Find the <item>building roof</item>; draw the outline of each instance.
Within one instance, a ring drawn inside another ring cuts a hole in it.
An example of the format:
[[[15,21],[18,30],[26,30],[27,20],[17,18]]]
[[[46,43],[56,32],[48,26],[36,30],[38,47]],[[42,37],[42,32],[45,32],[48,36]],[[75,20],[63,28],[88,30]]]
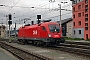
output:
[[[69,23],[67,22],[74,20],[71,18],[66,18],[68,19],[61,20],[61,21],[62,24],[67,23]],[[59,23],[60,21],[56,21]]]

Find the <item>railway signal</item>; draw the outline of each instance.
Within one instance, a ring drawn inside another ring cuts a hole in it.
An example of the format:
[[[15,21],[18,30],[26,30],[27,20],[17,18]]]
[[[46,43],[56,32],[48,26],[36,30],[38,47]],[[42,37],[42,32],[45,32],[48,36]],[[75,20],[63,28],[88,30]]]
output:
[[[11,42],[10,35],[10,27],[12,24],[12,15],[10,14],[8,15],[9,21],[8,20],[9,28],[9,42]]]
[[[12,20],[12,16],[13,15],[9,14],[9,20]]]
[[[41,19],[41,15],[37,15],[38,22],[37,20],[38,24],[41,22],[42,21],[38,19]]]
[[[11,25],[12,23],[12,15],[10,13],[8,16],[9,19],[8,24]]]

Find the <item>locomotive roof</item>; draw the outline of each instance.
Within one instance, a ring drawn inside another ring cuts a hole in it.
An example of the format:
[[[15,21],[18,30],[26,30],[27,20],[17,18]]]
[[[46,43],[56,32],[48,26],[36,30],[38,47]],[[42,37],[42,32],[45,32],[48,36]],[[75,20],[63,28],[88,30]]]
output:
[[[59,24],[56,22],[44,22],[41,24]]]
[[[34,27],[32,28],[40,26],[45,26],[49,24],[59,24],[56,22],[43,22],[39,24],[36,24],[28,26],[27,25],[20,28],[31,28]]]

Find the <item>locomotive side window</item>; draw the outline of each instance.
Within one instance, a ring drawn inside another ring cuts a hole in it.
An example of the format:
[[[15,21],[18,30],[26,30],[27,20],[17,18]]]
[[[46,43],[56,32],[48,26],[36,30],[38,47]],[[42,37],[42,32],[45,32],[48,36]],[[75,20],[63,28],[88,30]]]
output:
[[[46,29],[43,25],[42,28],[45,32],[46,30]]]
[[[60,32],[60,28],[59,25],[51,24],[49,26],[50,32]]]

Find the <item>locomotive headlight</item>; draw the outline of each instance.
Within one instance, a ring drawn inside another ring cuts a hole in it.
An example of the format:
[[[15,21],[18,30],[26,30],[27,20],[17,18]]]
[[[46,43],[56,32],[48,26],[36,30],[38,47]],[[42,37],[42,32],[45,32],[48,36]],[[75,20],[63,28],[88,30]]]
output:
[[[51,37],[51,34],[48,34],[49,37]]]

